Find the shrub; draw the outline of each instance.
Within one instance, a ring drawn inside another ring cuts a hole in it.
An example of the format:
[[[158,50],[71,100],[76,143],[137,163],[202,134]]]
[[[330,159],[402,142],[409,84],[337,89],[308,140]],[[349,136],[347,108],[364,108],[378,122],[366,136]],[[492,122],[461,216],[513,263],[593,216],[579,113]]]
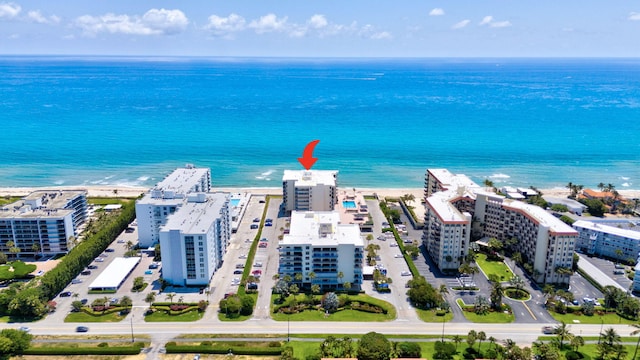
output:
[[[203,346],[211,346],[212,344],[212,342],[210,341],[202,341],[200,345]]]
[[[96,346],[98,347],[102,347],[100,348],[104,347],[108,347],[109,345],[108,343],[104,342],[100,343]]]
[[[584,358],[583,354],[579,352],[571,351],[567,351],[565,355],[566,359],[569,360],[578,360]]]
[[[274,348],[276,347],[280,347],[281,345],[281,343],[277,341],[271,341],[270,343],[269,341],[268,347]]]

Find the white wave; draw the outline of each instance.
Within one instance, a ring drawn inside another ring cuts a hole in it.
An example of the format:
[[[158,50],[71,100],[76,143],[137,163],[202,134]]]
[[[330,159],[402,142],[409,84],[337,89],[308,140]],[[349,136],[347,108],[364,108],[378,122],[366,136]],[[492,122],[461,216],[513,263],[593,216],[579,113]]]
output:
[[[56,185],[61,185],[65,183],[65,180],[57,180],[53,183]]]
[[[149,180],[149,176],[141,176],[136,179],[138,181],[144,182],[148,180]]]
[[[276,171],[274,170],[269,170],[260,174],[263,176],[268,176],[274,173]]]
[[[261,180],[265,179],[265,176],[255,176],[256,179]]]
[[[630,183],[626,182],[621,185],[621,186],[626,187],[628,187],[632,184]]]
[[[620,179],[626,181],[630,180],[630,179],[629,177],[621,176],[620,175]]]
[[[115,175],[109,175],[111,176],[107,176],[103,179],[105,180],[108,180],[115,177]]]
[[[510,178],[510,176],[506,174],[498,173],[499,174],[494,174],[490,176],[490,178],[495,179],[506,179]]]
[[[272,179],[268,177],[264,179],[267,181],[270,181]]]

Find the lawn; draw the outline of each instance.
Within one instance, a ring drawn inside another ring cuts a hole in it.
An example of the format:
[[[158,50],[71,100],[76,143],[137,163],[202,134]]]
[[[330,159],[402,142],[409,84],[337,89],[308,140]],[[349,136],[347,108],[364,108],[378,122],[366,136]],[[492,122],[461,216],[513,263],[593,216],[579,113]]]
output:
[[[562,314],[557,313],[553,311],[549,311],[553,318],[560,322],[564,321],[565,323],[570,324],[578,323],[587,324],[633,324],[639,322],[636,320],[629,320],[621,317],[614,313],[608,313],[602,316],[598,315],[589,316],[583,315],[577,315],[572,313]]]
[[[72,312],[65,317],[64,322],[118,322],[124,319],[125,316],[121,316],[118,312],[115,312],[108,314],[97,316],[92,315],[82,312]]]
[[[203,318],[204,312],[194,310],[183,314],[177,315],[170,315],[162,311],[157,311],[152,314],[145,316],[145,322],[188,322],[197,321]]]
[[[367,303],[381,307],[387,310],[387,314],[377,313],[371,313],[362,311],[347,309],[337,311],[327,316],[323,310],[307,310],[297,313],[288,315],[286,314],[273,312],[273,304],[278,295],[272,295],[272,304],[271,315],[274,320],[279,321],[344,321],[367,322],[374,322],[389,321],[396,318],[396,309],[389,302],[374,298],[365,294],[359,294],[357,295],[349,295],[350,299],[355,302],[360,302]],[[307,296],[304,294],[300,294],[296,296],[301,301]],[[289,296],[286,301],[290,301],[293,297]],[[315,295],[316,299],[322,295]]]
[[[32,264],[27,264],[19,260],[12,262],[5,265],[0,265],[0,281],[9,280],[16,278],[24,278],[27,274],[31,273],[36,270],[37,266]]]
[[[469,311],[464,311],[465,307],[470,307],[467,305],[459,298],[456,303],[464,310],[462,312],[466,319],[475,323],[512,323],[515,319],[514,315],[510,313],[498,312],[491,311],[484,315],[478,315],[473,312]]]
[[[439,323],[443,322],[443,317],[445,322],[450,322],[453,318],[453,314],[451,311],[447,312],[444,316],[438,316],[436,310],[424,310],[415,308],[416,311],[420,319],[425,322]]]
[[[477,253],[476,262],[481,269],[488,278],[490,274],[494,274],[497,276],[503,281],[507,281],[515,275],[503,261],[491,261],[487,260],[486,254],[481,253]]]

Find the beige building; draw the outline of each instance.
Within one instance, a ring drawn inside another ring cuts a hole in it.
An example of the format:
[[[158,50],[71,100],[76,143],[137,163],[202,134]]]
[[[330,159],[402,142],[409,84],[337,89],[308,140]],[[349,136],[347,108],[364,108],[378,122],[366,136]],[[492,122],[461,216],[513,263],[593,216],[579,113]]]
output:
[[[548,283],[568,283],[570,275],[558,273],[558,269],[571,267],[578,232],[540,207],[504,197],[485,190],[463,175],[455,175],[444,169],[427,170],[425,180],[425,225],[423,240],[429,254],[441,270],[454,270],[458,268],[468,250],[471,234],[476,238],[496,238],[504,242],[510,239],[517,239],[513,250],[522,254],[524,259],[532,266],[534,279],[539,282]]]
[[[295,210],[302,211],[333,211],[337,202],[337,171],[315,170],[302,170],[298,171],[290,170],[285,170],[283,177],[283,198],[284,210],[288,212]]]

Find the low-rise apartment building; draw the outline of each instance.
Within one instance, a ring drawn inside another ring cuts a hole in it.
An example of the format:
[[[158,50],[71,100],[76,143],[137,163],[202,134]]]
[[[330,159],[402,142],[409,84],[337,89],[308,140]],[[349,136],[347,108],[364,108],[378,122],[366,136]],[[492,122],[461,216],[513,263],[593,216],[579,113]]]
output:
[[[283,177],[283,198],[284,210],[288,212],[296,210],[301,211],[330,211],[334,210],[337,203],[337,171],[315,170],[285,170]]]
[[[621,227],[581,220],[574,223],[573,227],[579,234],[576,244],[576,249],[582,253],[615,259],[621,261],[634,261],[640,254],[640,232],[624,228],[622,224],[618,224]]]
[[[15,253],[17,257],[23,255],[49,255],[66,253],[76,245],[75,240],[79,234],[81,225],[86,221],[87,213],[87,207],[86,190],[69,190],[63,191],[53,190],[51,191],[37,191],[16,202],[5,205],[0,208],[0,251],[9,254]],[[10,248],[18,248],[19,252],[12,252]],[[14,243],[11,247],[6,244]]]
[[[362,282],[362,275],[364,244],[358,224],[340,224],[340,214],[336,211],[293,211],[291,215],[291,224],[290,233],[285,235],[280,243],[278,272],[281,277],[288,275],[295,281],[296,274],[300,274],[303,278],[299,282],[302,287],[309,287],[315,284],[320,285],[323,289],[342,288],[347,281],[353,289],[360,289]]]

